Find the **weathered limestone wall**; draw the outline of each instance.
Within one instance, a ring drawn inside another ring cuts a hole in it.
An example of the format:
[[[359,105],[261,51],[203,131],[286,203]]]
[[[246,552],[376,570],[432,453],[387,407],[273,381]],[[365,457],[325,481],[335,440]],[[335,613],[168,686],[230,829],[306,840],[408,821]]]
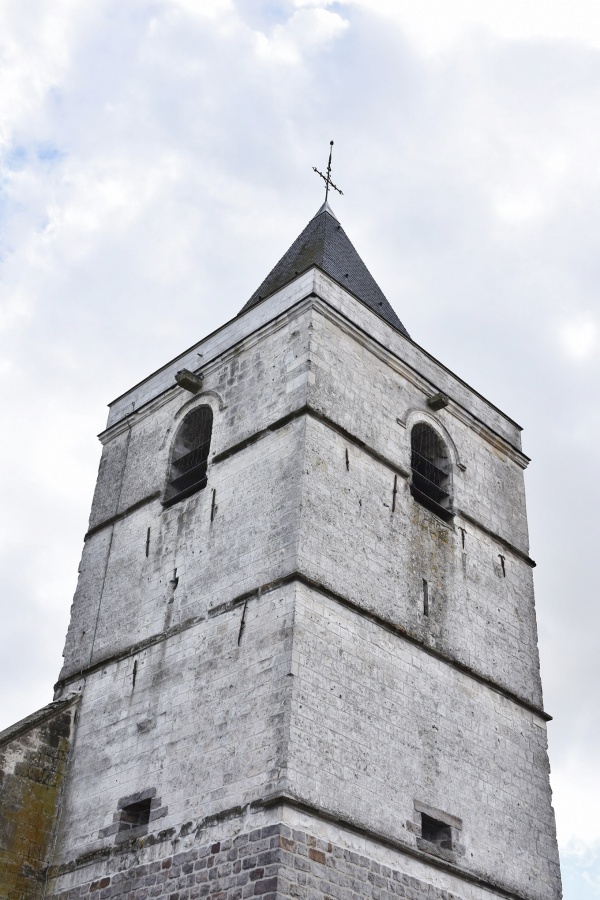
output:
[[[302,445],[297,423],[223,460],[219,456],[305,404],[305,400],[405,473],[410,469],[410,428],[397,424],[407,412],[426,417],[425,391],[409,382],[320,311],[301,308],[263,335],[253,335],[246,349],[239,347],[205,375],[205,393],[196,399],[177,388],[167,399],[107,436],[90,524],[97,529],[86,541],[61,678],[166,628],[167,601],[176,569],[179,597],[186,593],[207,604],[206,588],[224,599],[295,569]],[[306,571],[348,595],[366,603],[377,578],[379,612],[423,633],[416,592],[426,576],[436,596],[436,621],[428,623],[425,635],[471,666],[533,702],[541,704],[531,572],[522,555],[527,545],[522,469],[510,456],[488,442],[449,409],[434,415],[458,450],[452,471],[457,508],[472,510],[480,497],[477,513],[500,536],[498,540],[464,520],[466,552],[462,553],[462,534],[420,514],[408,493],[408,480],[398,476],[397,514],[390,515],[395,472],[349,445],[350,471],[344,472],[347,444],[334,433],[308,432],[314,477],[306,494],[304,560]],[[193,404],[210,403],[215,417],[208,487],[184,503],[163,511],[160,496],[165,483],[171,441],[178,421]],[[362,540],[371,544],[367,566],[355,551]],[[102,529],[109,513],[121,514],[133,511]],[[502,537],[521,548],[521,556],[505,548]],[[283,446],[288,432],[296,435],[296,445]],[[473,631],[465,631],[464,611],[473,622]],[[506,578],[500,567],[500,553],[506,558]],[[232,533],[244,533],[244,543],[232,539]],[[421,517],[415,529],[409,517]],[[261,557],[262,571],[253,563]]]
[[[264,430],[304,404],[310,375],[307,362],[308,316],[306,311],[290,321],[285,317],[257,341],[254,337],[246,348],[239,346],[204,376],[203,391],[196,398],[178,387],[153,408],[133,416],[127,424],[107,433],[90,521],[90,533],[85,543],[64,654],[62,680],[174,624],[171,596],[176,578],[179,616],[199,616],[211,605],[220,604],[292,570],[297,549],[303,445],[303,421],[296,419],[272,432]],[[191,408],[206,403],[212,407],[214,418],[207,488],[166,510],[160,501],[168,473],[171,446],[179,422]],[[228,456],[229,450],[262,433],[261,439]]]
[[[5,900],[36,900],[43,895],[45,869],[52,847],[52,841],[66,770],[76,705],[72,699],[50,705],[0,734],[0,896]]]
[[[158,499],[88,539],[85,544],[80,581],[74,603],[62,676],[75,674],[83,666],[105,660],[190,619],[207,615],[208,611],[293,570],[297,544],[301,461],[303,450],[303,421],[297,420],[210,469],[207,488],[165,511]],[[212,511],[212,490],[216,491],[216,509]],[[146,550],[148,528],[151,532],[147,557]]]
[[[474,516],[485,526],[527,554],[528,542],[523,471],[528,459],[520,453],[520,430],[498,414],[474,392],[467,393],[454,376],[440,366],[435,373],[435,388],[421,373],[431,368],[424,352],[412,363],[419,363],[417,371],[397,359],[318,301],[314,308],[310,348],[311,370],[315,378],[308,390],[308,402],[368,446],[405,470],[410,470],[410,430],[415,421],[424,419],[436,423],[445,433],[452,458],[455,505]],[[452,401],[447,408],[434,413],[425,404],[437,389],[447,394]],[[410,345],[412,358],[417,349]],[[405,342],[404,350],[409,350],[409,342]]]
[[[211,455],[217,455],[265,428],[305,402],[308,377],[307,355],[310,308],[306,306],[286,313],[258,333],[246,334],[240,323],[233,333],[234,343],[217,359],[202,366],[203,385],[201,394],[195,396],[177,386],[173,380],[156,401],[141,409],[134,409],[131,402],[127,411],[127,420],[112,426],[101,436],[104,448],[89,524],[91,530],[114,514],[127,509],[155,492],[164,490],[170,452],[176,426],[182,416],[199,402],[211,404],[214,414]],[[203,361],[197,358],[197,366]]]
[[[291,583],[250,598],[245,611],[242,603],[213,610],[205,619],[132,656],[87,676],[54,866],[77,865],[78,884],[86,865],[93,865],[95,874],[86,881],[114,891],[103,896],[129,896],[129,873],[106,884],[105,879],[120,870],[105,866],[107,855],[118,849],[118,801],[152,789],[157,811],[145,832],[154,840],[173,843],[173,854],[215,821],[252,817],[272,798],[288,796],[319,813],[336,818],[418,854],[427,875],[427,855],[423,858],[416,801],[462,819],[461,850],[452,860],[458,885],[462,871],[483,882],[499,884],[519,897],[556,900],[557,857],[548,787],[545,724],[540,718],[382,627],[375,621],[302,584]],[[137,852],[120,863],[123,871],[146,865],[146,856]],[[228,873],[219,867],[224,883],[208,891],[231,889]],[[170,876],[155,866],[142,874]],[[62,891],[66,875],[56,885]],[[243,615],[245,626],[238,646]]]
[[[557,898],[558,857],[554,835],[554,816],[550,801],[545,723],[538,717],[386,629],[318,592],[299,586],[296,597],[293,655],[298,659],[298,675],[294,677],[288,770],[291,794],[310,804],[419,850],[420,817],[415,811],[415,801],[461,819],[460,848],[450,859],[458,868],[519,894],[537,898]]]
[[[68,865],[82,855],[101,858],[119,839],[119,801],[152,790],[153,810],[145,834],[165,833],[179,840],[213,816],[246,807],[286,784],[286,736],[288,732],[294,585],[290,585],[203,613],[195,623],[165,633],[160,641],[135,654],[110,663],[88,675],[83,690],[77,734],[63,806],[55,864]]]
[[[308,577],[386,620],[533,704],[542,705],[532,573],[529,563],[459,516],[449,525],[424,509],[411,497],[408,478],[396,477],[393,470],[321,422],[308,417],[306,435],[299,568]],[[429,616],[424,616],[423,579],[429,584]],[[402,446],[402,464],[410,470],[410,449]],[[504,573],[499,554],[505,557]]]

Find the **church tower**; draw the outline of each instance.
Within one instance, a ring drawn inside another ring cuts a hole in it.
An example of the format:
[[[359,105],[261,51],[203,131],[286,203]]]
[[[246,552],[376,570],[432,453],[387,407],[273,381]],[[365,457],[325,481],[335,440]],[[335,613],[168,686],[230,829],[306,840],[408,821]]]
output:
[[[519,426],[412,340],[326,202],[235,318],[111,403],[98,478],[54,705],[0,736],[8,786],[17,776],[7,761],[17,742],[36,748],[33,732],[62,715],[60,789],[55,790],[44,863],[17,898],[167,900],[268,898],[310,900],[492,900],[559,900],[561,891],[540,676],[523,476],[525,465]]]

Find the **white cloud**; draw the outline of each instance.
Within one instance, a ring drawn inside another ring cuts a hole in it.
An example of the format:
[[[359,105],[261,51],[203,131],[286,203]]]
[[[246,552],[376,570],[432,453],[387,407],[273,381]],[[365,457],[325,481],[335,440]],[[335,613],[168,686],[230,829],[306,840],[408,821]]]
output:
[[[516,137],[514,128],[508,128],[504,138],[505,159],[502,167],[490,181],[490,197],[493,214],[508,226],[537,224],[538,228],[544,224],[542,220],[555,214],[557,206],[561,203],[568,188],[571,169],[565,147],[552,146],[553,138],[549,147],[540,147],[534,134]]]
[[[133,224],[156,199],[158,194],[168,192],[181,176],[181,164],[176,155],[169,153],[162,158],[148,159],[115,156],[97,159],[91,164],[69,167],[65,172],[61,193],[49,210],[48,223],[44,231],[43,240],[56,245],[66,252],[71,260],[89,252],[105,234],[113,235],[127,232]]]
[[[509,41],[577,41],[593,47],[600,47],[600,17],[596,0],[572,0],[568,4],[561,0],[441,0],[422,0],[416,3],[410,0],[347,0],[351,4],[392,21],[401,29],[425,52],[434,53],[444,50],[464,37],[480,30]]]
[[[568,759],[553,769],[552,781],[554,790],[554,804],[556,809],[558,822],[558,833],[560,846],[565,852],[582,856],[600,850],[600,823],[589,798],[600,796],[600,774],[597,769],[597,761],[595,757],[583,752],[581,745],[571,749]]]
[[[214,24],[216,22],[231,15],[236,9],[232,0],[196,0],[163,0],[166,4],[182,11],[193,18],[208,21]]]
[[[24,289],[14,285],[11,289],[3,291],[4,295],[0,300],[0,334],[7,332],[20,325],[24,324],[31,316],[32,306],[31,298]],[[8,367],[8,361],[4,361],[4,366]]]
[[[102,8],[103,2],[82,5],[75,0],[56,0],[50,5],[40,0],[33,0],[25,6],[18,0],[6,0],[0,7],[0,53],[2,76],[2,90],[0,94],[0,146],[8,147],[21,128],[33,123],[32,117],[38,114],[49,91],[60,83],[71,62],[71,53],[81,31]]]
[[[337,14],[320,7],[301,9],[295,12],[285,24],[275,26],[270,36],[262,32],[255,32],[256,49],[258,56],[266,60],[294,65],[300,64],[307,53],[315,52],[344,32],[350,23]]]
[[[574,318],[563,319],[557,326],[556,330],[557,338],[566,357],[577,362],[584,362],[597,352],[599,331],[597,322],[588,313]]]
[[[494,213],[501,219],[512,225],[530,221],[543,215],[546,208],[544,202],[538,197],[521,193],[508,193],[504,191],[498,191],[493,202]]]
[[[322,0],[293,0],[295,8],[305,8],[309,7],[325,9],[332,6],[341,6],[346,0]]]

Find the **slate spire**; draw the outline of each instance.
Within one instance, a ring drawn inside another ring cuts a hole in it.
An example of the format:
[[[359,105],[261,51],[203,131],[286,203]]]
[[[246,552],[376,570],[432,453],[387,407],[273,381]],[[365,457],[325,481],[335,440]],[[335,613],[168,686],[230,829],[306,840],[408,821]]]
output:
[[[285,286],[311,267],[316,266],[404,335],[409,336],[407,331],[365,265],[326,201],[242,309],[243,313]]]

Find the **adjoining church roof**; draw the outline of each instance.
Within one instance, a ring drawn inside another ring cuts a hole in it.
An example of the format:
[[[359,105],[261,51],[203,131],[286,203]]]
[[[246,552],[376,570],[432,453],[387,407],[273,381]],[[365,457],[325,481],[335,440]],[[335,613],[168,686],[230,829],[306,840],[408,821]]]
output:
[[[313,218],[241,310],[243,313],[271,295],[315,265],[407,337],[408,333],[360,257],[326,201]]]

